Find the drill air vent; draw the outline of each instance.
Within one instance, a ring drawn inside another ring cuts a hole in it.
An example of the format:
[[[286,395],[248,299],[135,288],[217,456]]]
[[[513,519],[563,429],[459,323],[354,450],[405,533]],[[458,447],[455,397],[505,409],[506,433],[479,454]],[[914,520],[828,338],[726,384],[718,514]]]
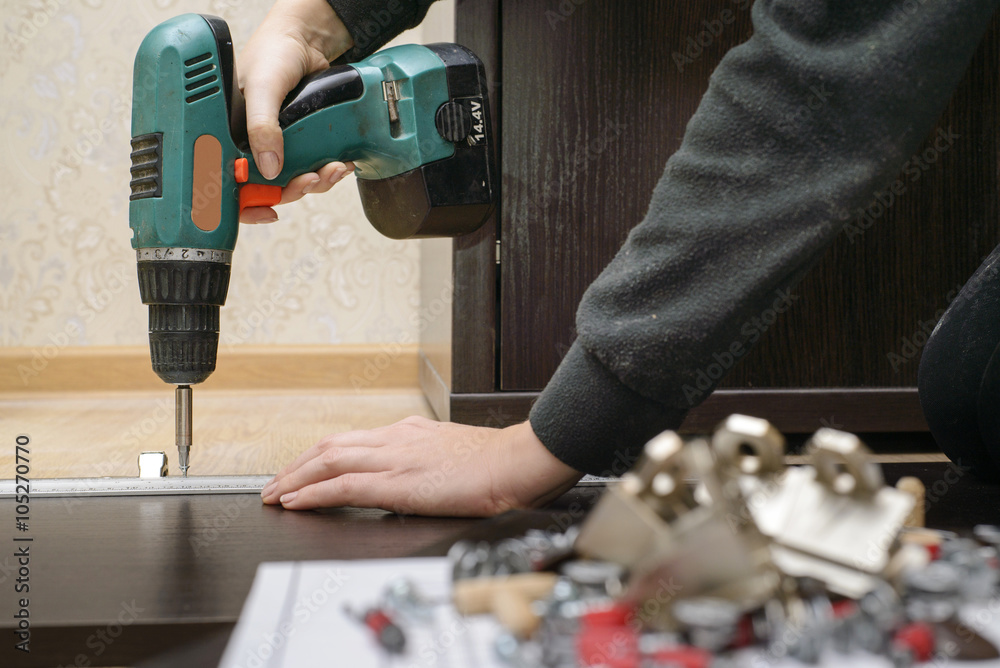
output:
[[[161,168],[162,164],[162,133],[153,133],[134,137],[131,141],[132,150],[131,155],[132,166],[130,170],[131,174],[130,188],[131,188],[130,200],[161,196],[162,190]]]
[[[216,82],[218,78],[215,74],[211,74],[216,68],[211,52],[207,52],[184,61],[185,78],[192,81],[184,86],[186,91],[198,91],[185,98],[186,103],[192,103],[212,95],[220,90],[218,85],[205,88],[210,84]]]

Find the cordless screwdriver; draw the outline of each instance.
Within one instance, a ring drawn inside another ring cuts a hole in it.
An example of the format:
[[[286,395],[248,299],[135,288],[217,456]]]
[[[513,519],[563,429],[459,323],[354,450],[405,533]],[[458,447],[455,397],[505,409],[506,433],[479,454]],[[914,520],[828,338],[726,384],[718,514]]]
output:
[[[365,215],[378,231],[393,239],[454,236],[477,230],[492,212],[494,204],[493,144],[484,66],[472,52],[457,44],[406,45],[386,49],[354,64],[333,66],[303,79],[282,104],[278,119],[284,137],[284,167],[274,180],[263,179],[254,163],[247,138],[244,99],[238,87],[229,28],[221,18],[187,13],[160,24],[145,37],[135,59],[133,86],[130,217],[142,303],[149,306],[149,337],[152,368],[163,381],[176,386],[176,435],[181,473],[187,475],[192,437],[192,385],[202,382],[215,370],[219,337],[219,310],[226,300],[240,212],[247,207],[277,205],[283,188],[294,176],[316,170],[330,161],[353,161]]]

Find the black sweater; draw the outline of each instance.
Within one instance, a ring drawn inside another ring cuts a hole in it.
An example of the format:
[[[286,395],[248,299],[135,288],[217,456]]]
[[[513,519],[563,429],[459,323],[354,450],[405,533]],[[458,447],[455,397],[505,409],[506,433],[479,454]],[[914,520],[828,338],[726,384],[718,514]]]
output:
[[[375,52],[404,30],[415,27],[423,20],[429,7],[436,0],[327,0],[343,22],[354,40],[354,47],[341,57],[348,62],[355,62]]]
[[[849,211],[868,204],[875,191],[885,187],[927,136],[961,78],[996,7],[998,0],[758,0],[752,11],[754,36],[728,53],[716,70],[678,150],[668,161],[643,222],[633,229],[619,253],[585,293],[577,314],[578,338],[532,409],[530,419],[534,431],[554,455],[577,470],[592,473],[623,473],[648,439],[664,429],[676,428],[690,409],[702,401],[721,379],[722,361],[741,358],[756,340],[753,319],[784,310],[792,299],[787,292],[819,258],[849,220]],[[330,0],[354,36],[359,29],[346,18],[365,15],[357,6],[380,7],[382,2]],[[400,26],[423,17],[429,2],[397,0],[410,9],[400,12]]]

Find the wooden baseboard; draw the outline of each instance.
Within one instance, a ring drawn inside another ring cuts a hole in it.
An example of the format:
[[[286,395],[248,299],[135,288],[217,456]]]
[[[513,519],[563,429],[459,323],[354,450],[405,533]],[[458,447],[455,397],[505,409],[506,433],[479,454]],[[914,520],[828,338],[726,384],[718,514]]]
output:
[[[368,345],[240,346],[220,349],[216,371],[199,388],[223,390],[357,390],[418,389],[417,344],[375,344]],[[59,348],[50,346],[42,348],[0,347],[0,394],[29,394],[42,392],[117,391],[160,391],[165,384],[152,372],[148,348],[144,346],[74,347]]]
[[[450,391],[447,383],[438,372],[434,365],[421,348],[418,352],[418,374],[420,387],[438,420],[445,421],[450,421]]]

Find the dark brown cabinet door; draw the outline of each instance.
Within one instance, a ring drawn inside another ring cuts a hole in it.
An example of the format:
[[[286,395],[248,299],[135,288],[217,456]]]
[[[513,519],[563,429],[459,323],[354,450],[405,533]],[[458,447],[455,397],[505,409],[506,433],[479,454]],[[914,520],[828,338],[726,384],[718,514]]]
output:
[[[574,313],[581,296],[643,216],[666,161],[676,149],[714,69],[727,50],[751,35],[750,4],[741,0],[590,2],[511,0],[459,0],[458,39],[483,54],[496,84],[494,99],[500,144],[501,197],[496,222],[476,238],[455,243],[455,320],[452,333],[452,412],[454,418],[481,422],[482,410],[470,406],[505,405],[522,418],[534,393],[543,388],[574,338]],[[948,301],[1000,239],[1000,104],[1000,18],[993,23],[966,76],[924,148],[900,174],[903,189],[888,206],[877,204],[855,219],[796,290],[796,306],[767,328],[756,348],[734,368],[718,393],[692,417],[742,410],[778,417],[786,429],[811,430],[832,413],[840,425],[865,431],[918,430],[924,427],[916,399],[915,382],[921,344]],[[939,132],[948,137],[946,150],[933,148]],[[495,240],[500,240],[499,266],[492,262]],[[485,314],[469,315],[487,301]]]
[[[687,123],[708,84],[709,74],[730,46],[746,40],[750,33],[749,3],[726,0],[702,3],[649,1],[567,3],[502,0],[503,132],[503,204],[501,214],[500,388],[504,390],[537,390],[544,386],[575,336],[574,313],[584,291],[614,255],[630,230],[643,219],[652,192],[670,155],[679,147]]]

